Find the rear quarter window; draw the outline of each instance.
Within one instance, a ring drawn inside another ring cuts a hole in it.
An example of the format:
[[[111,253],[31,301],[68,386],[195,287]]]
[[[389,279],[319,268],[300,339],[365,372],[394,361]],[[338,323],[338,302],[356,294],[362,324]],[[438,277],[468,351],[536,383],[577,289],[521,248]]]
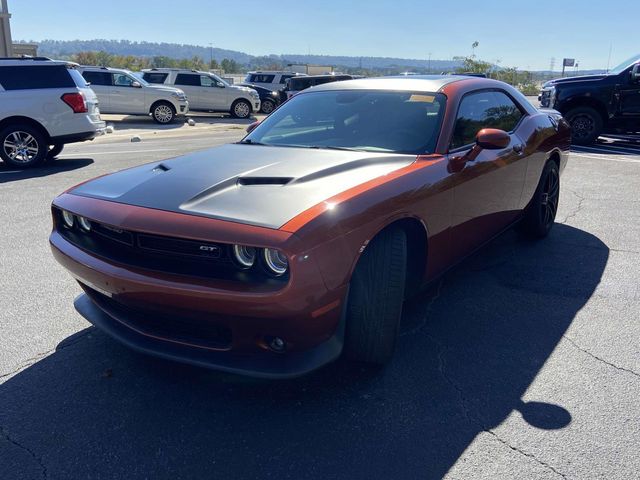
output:
[[[66,66],[62,65],[52,65],[48,66],[40,65],[32,65],[30,66],[6,66],[0,67],[0,83],[5,90],[23,90],[36,89],[59,88],[75,88],[77,85]],[[80,86],[86,85],[86,81],[80,80],[82,83]]]

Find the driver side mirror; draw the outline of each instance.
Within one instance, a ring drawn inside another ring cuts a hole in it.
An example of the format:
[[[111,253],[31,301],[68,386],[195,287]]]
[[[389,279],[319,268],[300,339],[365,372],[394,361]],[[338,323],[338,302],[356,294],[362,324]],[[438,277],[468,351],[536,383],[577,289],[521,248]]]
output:
[[[640,63],[638,63],[634,65],[631,72],[631,79],[636,82],[640,80]]]
[[[134,81],[131,83],[131,87],[136,88],[142,88],[142,86],[140,82]]]
[[[225,85],[224,84],[220,82],[216,82],[216,83],[212,85],[219,88],[225,88]]]
[[[452,173],[461,171],[466,163],[474,161],[483,150],[499,150],[507,148],[511,142],[511,138],[509,134],[503,130],[490,128],[486,128],[479,131],[476,136],[474,146],[468,151],[465,154],[451,157],[449,169]]]

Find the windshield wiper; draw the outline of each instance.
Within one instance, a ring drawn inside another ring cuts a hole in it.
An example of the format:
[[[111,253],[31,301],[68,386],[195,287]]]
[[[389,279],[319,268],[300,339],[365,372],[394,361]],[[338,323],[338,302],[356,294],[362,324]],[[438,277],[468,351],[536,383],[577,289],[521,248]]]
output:
[[[312,145],[314,146],[309,146],[306,148],[319,149],[335,150],[348,151],[361,151],[361,150],[354,148],[347,147],[333,146],[324,146]]]
[[[236,143],[239,143],[237,144],[255,145],[259,145],[263,146],[268,144],[254,141],[250,139],[246,139]]]

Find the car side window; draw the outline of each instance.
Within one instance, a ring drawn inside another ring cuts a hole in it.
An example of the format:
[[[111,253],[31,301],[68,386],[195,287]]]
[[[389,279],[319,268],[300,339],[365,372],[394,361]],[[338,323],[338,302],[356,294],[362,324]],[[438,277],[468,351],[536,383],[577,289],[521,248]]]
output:
[[[145,72],[143,75],[143,79],[148,82],[150,83],[157,84],[163,84],[165,80],[168,75],[167,73],[149,72]]]
[[[257,74],[252,77],[251,81],[257,83],[272,83],[276,75]]]
[[[508,95],[499,91],[484,91],[465,95],[459,107],[451,143],[449,149],[456,149],[473,143],[478,132],[484,128],[493,128],[510,132],[514,130],[524,114]]]
[[[201,86],[200,75],[196,74],[178,74],[176,77],[175,85],[192,86]]]
[[[132,78],[125,74],[113,74],[113,85],[116,86],[127,87],[131,87],[131,86],[134,81]]]
[[[84,71],[82,75],[87,82],[94,86],[112,86],[112,76],[110,73],[102,72],[88,71]]]
[[[204,87],[213,87],[217,86],[215,79],[205,75],[201,75],[200,78],[200,85]]]

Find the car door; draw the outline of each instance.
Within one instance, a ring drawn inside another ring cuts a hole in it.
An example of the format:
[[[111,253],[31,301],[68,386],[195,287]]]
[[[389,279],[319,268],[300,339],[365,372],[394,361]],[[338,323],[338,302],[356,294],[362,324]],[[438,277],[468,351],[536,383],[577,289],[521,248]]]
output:
[[[225,87],[224,83],[218,81],[215,77],[207,75],[200,75],[200,82],[201,90],[200,94],[205,98],[209,109],[219,111],[229,111],[232,101],[233,91]]]
[[[139,82],[133,77],[124,73],[113,73],[113,84],[111,89],[110,102],[110,109],[113,113],[132,114],[142,114],[147,113],[145,107],[145,93]]]
[[[511,142],[507,148],[499,150],[482,149],[476,158],[457,167],[458,171],[454,171],[454,202],[452,212],[452,240],[454,247],[454,257],[461,257],[468,254],[512,223],[521,212],[521,200],[527,168],[526,151],[523,141],[518,135],[518,127],[527,112],[502,90],[483,90],[471,92],[465,95],[460,102],[450,146],[450,165],[461,165],[451,159],[463,157],[475,145],[475,136],[482,128],[494,128],[506,131],[510,134]]]
[[[633,78],[630,71],[624,75],[622,84],[619,88],[620,102],[620,112],[622,116],[629,117],[636,117],[640,119],[640,81]]]
[[[106,71],[102,72],[85,70],[82,73],[83,78],[90,84],[90,87],[94,92],[98,98],[99,108],[102,113],[111,113],[110,107],[111,99],[112,74]]]
[[[202,98],[201,93],[201,89],[200,74],[196,73],[177,73],[174,86],[184,91],[187,97],[189,104],[191,110],[209,110],[210,108],[207,102],[207,97]]]

